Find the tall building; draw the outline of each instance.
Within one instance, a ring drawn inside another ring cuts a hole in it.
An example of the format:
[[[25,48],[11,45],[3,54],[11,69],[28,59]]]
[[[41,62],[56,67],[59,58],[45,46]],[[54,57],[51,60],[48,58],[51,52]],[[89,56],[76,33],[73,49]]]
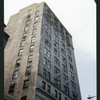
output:
[[[9,38],[5,48],[5,72],[5,79],[4,81],[5,85],[5,100],[15,100],[14,97],[17,100],[81,100],[81,96],[80,91],[78,79],[76,65],[75,63],[74,50],[72,42],[72,37],[70,34],[56,16],[52,11],[47,5],[45,2],[41,2],[43,3],[36,3],[29,6],[25,8],[20,10],[19,13],[15,14],[14,15],[10,17],[9,21],[5,29],[5,33],[6,31],[10,37]]]

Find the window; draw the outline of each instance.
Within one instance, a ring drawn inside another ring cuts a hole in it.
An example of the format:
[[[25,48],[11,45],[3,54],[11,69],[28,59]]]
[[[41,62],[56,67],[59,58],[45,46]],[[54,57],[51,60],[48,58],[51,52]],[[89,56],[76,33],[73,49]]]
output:
[[[46,75],[47,71],[44,67],[43,69],[43,75],[46,79]]]
[[[34,23],[37,23],[38,22],[38,18],[40,17],[36,16],[34,20]]]
[[[73,67],[69,62],[70,69],[73,71]]]
[[[23,89],[28,88],[29,84],[29,79],[25,80],[24,79]]]
[[[66,100],[68,100],[66,96],[65,99]]]
[[[25,24],[27,25],[25,26],[29,25],[30,21],[31,20],[27,20]]]
[[[55,48],[54,47],[54,52],[57,57],[59,57],[59,51]]]
[[[44,62],[43,60],[44,65],[45,65],[49,68],[51,68],[51,63],[48,59],[47,61],[47,58],[44,57]]]
[[[23,49],[20,49],[18,53],[18,56],[21,56],[23,52]]]
[[[59,49],[59,45],[55,40],[54,42],[54,46],[58,49]]]
[[[61,48],[61,53],[66,56],[66,54],[65,50]]]
[[[28,26],[25,26],[25,27],[24,31],[27,32],[28,30]]]
[[[35,38],[36,36],[36,31],[38,30],[34,29],[32,32],[32,37]]]
[[[43,76],[49,80],[51,79],[51,73],[46,70],[47,69],[43,68]]]
[[[54,72],[55,74],[59,74],[60,72],[60,70],[56,67],[54,67]]]
[[[34,49],[34,45],[31,45],[30,47],[30,51],[31,53]]]
[[[67,66],[63,64],[62,65],[63,70],[66,74],[68,71],[67,70]]]
[[[54,80],[54,84],[58,87],[60,88],[61,86],[61,81],[60,80],[55,78]]]
[[[69,94],[69,88],[64,85],[64,92],[67,94]]]
[[[73,80],[74,79],[74,75],[70,70],[70,76]]]
[[[72,62],[72,58],[68,55],[68,58],[70,62]]]
[[[67,65],[67,61],[66,58],[62,56],[62,62],[66,65]]]
[[[50,92],[51,88],[50,85],[47,85],[47,92],[50,93],[51,91]]]
[[[28,12],[28,14],[31,14],[32,13],[32,9],[31,8]]]
[[[51,56],[51,52],[46,48],[44,48],[44,52],[50,59]]]
[[[56,93],[54,93],[56,98],[57,98],[57,90],[53,91]]]
[[[16,79],[18,76],[19,71],[17,70],[16,69],[13,73],[13,75],[12,79]]]
[[[50,9],[48,9],[47,8],[46,13],[49,19],[53,18],[52,17]]]
[[[29,20],[30,19],[30,15],[27,15],[27,20]]]
[[[54,23],[56,30],[58,27],[58,21],[56,17],[54,17]]]
[[[29,55],[28,58],[28,62],[32,62],[33,55]]]
[[[56,66],[60,66],[60,62],[55,56],[54,59],[54,63],[58,65]]]
[[[25,39],[27,35],[26,33],[27,32],[23,33],[23,37],[21,37]]]
[[[74,82],[72,81],[71,80],[71,84],[74,89],[76,89],[76,86]]]
[[[22,41],[20,46],[23,47],[25,44],[25,40]]]
[[[39,15],[39,11],[36,11],[35,14],[35,16],[38,16]]]
[[[59,95],[58,100],[61,100],[61,93],[59,93]]]
[[[32,37],[31,40],[32,43],[36,42],[35,41],[35,37]]]
[[[67,51],[69,55],[70,54],[71,56],[71,52],[67,47]]]
[[[26,68],[26,72],[25,75],[30,75],[31,71],[31,66],[29,66]]]
[[[77,96],[79,95],[74,94],[76,93],[72,91],[73,97],[74,100],[77,100]]]
[[[46,89],[46,84],[43,80],[42,83],[42,89],[46,90],[44,89]]]
[[[57,31],[55,29],[54,32],[54,36],[56,41],[59,42],[59,35]]]
[[[63,49],[65,49],[65,44],[62,42],[61,41]]]
[[[51,48],[51,44],[46,38],[45,40],[45,44],[50,48]]]
[[[68,77],[64,74],[63,75],[63,79],[66,83],[68,81]]]
[[[27,96],[23,96],[22,98],[21,96],[21,100],[27,100]]]
[[[10,83],[9,93],[14,93],[15,85],[15,83],[11,84]]]
[[[47,74],[47,79],[50,80],[51,80],[51,73],[49,71]]]
[[[16,60],[16,66],[15,64],[16,67],[20,66],[20,64],[21,58],[20,58]]]
[[[60,31],[63,32],[64,32],[63,26],[61,24],[60,26]]]

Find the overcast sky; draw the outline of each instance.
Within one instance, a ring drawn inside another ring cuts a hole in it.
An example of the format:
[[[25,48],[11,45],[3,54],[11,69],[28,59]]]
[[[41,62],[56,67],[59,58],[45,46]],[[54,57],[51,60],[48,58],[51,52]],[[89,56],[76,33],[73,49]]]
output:
[[[75,54],[77,68],[79,79],[80,86],[82,98],[82,100],[87,100],[87,96],[90,95],[96,95],[96,5],[94,1],[95,0],[44,0],[63,24],[73,37],[73,42]],[[43,0],[5,0],[4,3],[4,20],[5,24],[7,24],[10,16],[14,14],[19,12],[19,10],[30,5],[34,3],[39,3],[43,1]],[[93,99],[96,100],[96,98]]]

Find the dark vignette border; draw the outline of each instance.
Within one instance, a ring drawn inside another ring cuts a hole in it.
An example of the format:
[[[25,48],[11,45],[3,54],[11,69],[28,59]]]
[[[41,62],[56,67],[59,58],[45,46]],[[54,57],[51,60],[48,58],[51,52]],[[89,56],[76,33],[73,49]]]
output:
[[[4,96],[3,98],[4,94],[4,47],[3,43],[4,37],[4,33],[3,29],[4,25],[4,0],[0,0],[0,100],[4,100]]]

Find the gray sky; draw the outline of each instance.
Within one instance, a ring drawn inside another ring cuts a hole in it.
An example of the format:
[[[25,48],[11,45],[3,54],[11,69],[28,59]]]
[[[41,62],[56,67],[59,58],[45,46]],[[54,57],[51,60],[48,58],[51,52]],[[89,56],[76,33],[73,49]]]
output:
[[[75,54],[77,69],[79,78],[82,100],[87,100],[87,96],[90,95],[96,95],[96,5],[94,1],[95,0],[44,0],[63,24],[72,36],[73,38],[73,42],[75,50]],[[5,24],[7,24],[10,16],[16,13],[21,9],[25,7],[34,3],[39,3],[43,1],[43,0],[5,0],[4,3],[4,20]],[[96,100],[96,99],[97,98],[93,99]]]

